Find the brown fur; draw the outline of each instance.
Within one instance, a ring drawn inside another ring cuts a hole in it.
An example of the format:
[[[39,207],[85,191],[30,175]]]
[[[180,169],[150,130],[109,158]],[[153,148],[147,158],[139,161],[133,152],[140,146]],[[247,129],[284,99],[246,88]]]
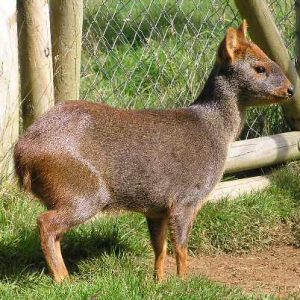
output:
[[[18,142],[15,148],[15,158],[16,172],[22,185],[40,199],[49,210],[38,218],[42,247],[46,260],[56,282],[58,282],[69,276],[60,251],[60,240],[63,234],[74,226],[87,220],[100,211],[111,209],[124,209],[143,213],[147,219],[151,240],[155,255],[155,275],[160,281],[164,276],[164,264],[167,246],[166,242],[167,226],[171,229],[178,267],[178,274],[184,276],[188,273],[187,254],[188,238],[196,215],[206,198],[221,178],[229,146],[238,134],[242,125],[246,108],[251,105],[259,105],[286,101],[292,96],[292,89],[290,83],[277,65],[273,62],[255,45],[245,38],[247,26],[244,22],[238,30],[230,28],[219,48],[216,63],[201,94],[190,107],[171,110],[145,110],[141,111],[117,109],[103,104],[95,104],[83,101],[72,101],[58,104],[33,124]],[[258,67],[265,67],[265,72],[260,72]]]
[[[182,245],[177,245],[175,251],[176,249],[176,259],[177,269],[177,273],[181,278],[185,278],[187,276],[188,272],[188,254],[187,247],[181,246]]]

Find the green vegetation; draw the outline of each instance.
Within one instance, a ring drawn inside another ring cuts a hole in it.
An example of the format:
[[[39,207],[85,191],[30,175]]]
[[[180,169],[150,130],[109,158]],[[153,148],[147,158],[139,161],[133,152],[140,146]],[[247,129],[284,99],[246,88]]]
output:
[[[88,0],[85,7],[81,91],[81,97],[96,101],[104,101],[116,106],[137,108],[176,107],[189,104],[199,92],[212,67],[217,47],[227,27],[239,23],[232,1],[207,1],[184,1],[162,0],[122,1],[116,0],[104,1]],[[155,284],[152,278],[152,253],[144,217],[138,214],[128,213],[118,216],[104,215],[67,233],[62,243],[63,253],[72,276],[70,281],[56,286],[48,274],[40,246],[36,218],[45,208],[14,187],[2,187],[0,191],[0,299],[185,299],[276,299],[272,296],[245,295],[240,289],[229,288],[201,277],[191,277],[186,282],[171,276],[165,283]],[[233,202],[224,200],[218,204],[207,204],[198,215],[192,234],[189,247],[191,255],[247,252],[277,244],[287,244],[300,245],[300,209],[300,163],[291,163],[278,172],[271,188],[261,193],[245,196]],[[248,116],[248,127],[242,136],[248,137],[285,131],[288,129],[280,108],[251,109]],[[293,35],[292,25],[285,17],[293,6],[284,1],[272,1],[277,21],[284,20],[282,29],[291,51]]]
[[[135,299],[258,299],[257,295],[246,295],[237,289],[228,288],[200,277],[192,277],[186,282],[173,277],[161,284],[155,284],[152,279],[152,253],[145,221],[143,215],[127,213],[118,216],[104,215],[67,233],[62,244],[64,255],[72,275],[71,281],[58,285],[53,284],[47,272],[43,256],[40,249],[36,218],[43,208],[37,201],[30,200],[28,196],[14,188],[5,187],[1,190],[0,199],[0,294],[3,299],[119,299],[127,298]],[[276,244],[293,244],[297,247],[300,242],[299,215],[300,184],[300,163],[291,163],[278,172],[270,189],[260,193],[242,197],[236,201],[223,201],[218,204],[206,204],[198,216],[192,234],[189,248],[191,256],[198,253],[215,254],[224,252],[239,253],[267,247]]]
[[[209,73],[215,58],[216,49],[224,34],[226,28],[233,22],[236,26],[238,21],[233,18],[233,13],[223,4],[219,3],[212,6],[208,0],[197,3],[190,1],[175,2],[170,0],[150,1],[129,1],[125,3],[117,1],[104,2],[99,5],[99,1],[88,1],[84,21],[83,66],[83,73],[81,85],[81,95],[95,101],[101,100],[117,106],[139,108],[175,107],[189,104],[195,98]],[[227,16],[224,20],[219,16]]]
[[[86,98],[92,101],[103,101],[115,106],[140,109],[145,108],[179,107],[190,104],[199,93],[206,80],[213,65],[217,48],[229,26],[238,26],[241,20],[232,1],[195,1],[191,0],[181,1],[164,0],[122,1],[116,0],[108,1],[88,0],[86,3],[84,19],[82,65],[81,98]],[[277,133],[290,130],[285,121],[280,107],[274,106],[266,108],[256,108],[249,111],[247,122],[242,138],[248,138]],[[293,9],[293,1],[269,1],[271,7],[274,11],[275,18],[282,32],[291,53],[293,52],[294,31],[291,13]]]

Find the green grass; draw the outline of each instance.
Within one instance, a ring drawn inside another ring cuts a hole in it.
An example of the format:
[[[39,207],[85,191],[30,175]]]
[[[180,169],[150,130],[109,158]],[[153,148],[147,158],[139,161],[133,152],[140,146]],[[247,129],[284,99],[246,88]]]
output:
[[[221,14],[226,11],[226,17],[223,21],[215,11],[216,7],[212,7],[209,1],[203,1],[198,4],[191,0],[176,3],[169,0],[152,1],[146,0],[121,2],[117,0],[108,2],[88,1],[85,12],[84,21],[83,65],[81,85],[81,97],[97,101],[101,100],[117,106],[136,108],[171,107],[186,105],[194,99],[203,85],[214,61],[217,47],[224,35],[224,29],[232,24],[238,25],[232,13],[225,5],[217,4]]]
[[[229,288],[201,277],[192,277],[186,282],[173,277],[161,284],[155,284],[152,279],[152,253],[145,221],[142,215],[130,213],[117,216],[105,215],[78,227],[67,234],[62,242],[63,254],[72,276],[71,281],[58,285],[54,285],[48,273],[40,247],[35,217],[45,209],[37,202],[30,200],[27,195],[11,187],[2,187],[0,198],[0,299],[7,299],[176,299],[261,299],[256,295],[245,295],[241,290]],[[210,254],[247,252],[256,249],[263,249],[276,244],[287,244],[300,245],[300,206],[300,163],[292,163],[278,172],[271,187],[264,192],[242,197],[235,201],[223,201],[218,204],[207,204],[198,215],[193,230],[189,247],[191,256],[200,253]],[[272,295],[262,299],[276,299]]]

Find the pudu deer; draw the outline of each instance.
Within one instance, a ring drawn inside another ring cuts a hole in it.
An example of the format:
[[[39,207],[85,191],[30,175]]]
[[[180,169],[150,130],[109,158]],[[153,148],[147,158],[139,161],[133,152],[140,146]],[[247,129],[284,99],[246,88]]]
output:
[[[61,253],[60,240],[65,232],[89,219],[99,212],[111,209],[126,210],[143,213],[146,217],[155,258],[154,269],[158,280],[164,279],[164,265],[167,249],[166,237],[168,227],[170,228],[175,249],[178,275],[185,276],[188,272],[188,239],[195,217],[209,195],[222,176],[228,149],[240,131],[247,107],[251,106],[285,102],[293,98],[293,87],[278,65],[267,57],[263,51],[246,37],[247,25],[245,20],[238,29],[229,28],[218,49],[215,65],[200,95],[189,107],[178,109],[154,110],[125,110],[83,101],[72,101],[60,103],[51,109],[32,125],[16,144],[14,154],[16,172],[22,185],[44,203],[49,210],[38,217],[38,223],[43,253],[57,283],[69,276]]]

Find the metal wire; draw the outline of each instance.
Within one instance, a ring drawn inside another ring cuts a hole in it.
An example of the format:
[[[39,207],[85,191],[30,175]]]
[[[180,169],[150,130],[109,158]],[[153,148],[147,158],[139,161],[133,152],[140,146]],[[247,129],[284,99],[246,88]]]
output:
[[[86,0],[84,13],[81,97],[93,101],[103,101],[115,106],[130,108],[148,108],[177,107],[189,104],[197,95],[203,86],[212,67],[215,57],[216,50],[226,31],[229,26],[238,26],[241,20],[233,1],[229,0],[175,0]],[[288,127],[279,106],[265,109],[251,109],[242,138],[247,138],[287,131]],[[294,56],[294,17],[293,0],[281,1],[268,0],[268,4],[292,57]]]

